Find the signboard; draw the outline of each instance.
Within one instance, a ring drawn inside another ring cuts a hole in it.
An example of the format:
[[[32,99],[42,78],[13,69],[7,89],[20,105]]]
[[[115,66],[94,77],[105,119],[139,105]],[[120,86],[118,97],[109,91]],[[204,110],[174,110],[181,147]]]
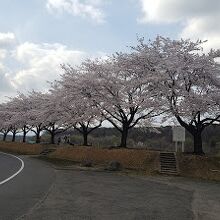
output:
[[[176,126],[172,128],[173,138],[173,142],[185,142],[185,128],[180,126]]]

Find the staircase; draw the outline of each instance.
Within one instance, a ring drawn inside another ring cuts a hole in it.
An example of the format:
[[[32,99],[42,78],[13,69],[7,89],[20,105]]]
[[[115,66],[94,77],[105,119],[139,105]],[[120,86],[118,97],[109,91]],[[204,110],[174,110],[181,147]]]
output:
[[[177,163],[175,153],[171,152],[161,152],[160,155],[160,173],[165,174],[172,175],[176,175],[178,174],[177,169]]]

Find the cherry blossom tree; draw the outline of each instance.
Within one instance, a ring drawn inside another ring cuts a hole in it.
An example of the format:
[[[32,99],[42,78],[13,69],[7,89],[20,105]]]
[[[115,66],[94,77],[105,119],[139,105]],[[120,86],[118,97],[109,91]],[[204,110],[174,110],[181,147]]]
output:
[[[158,92],[163,96],[167,106],[180,124],[182,126],[194,137],[194,154],[204,154],[202,146],[202,131],[208,126],[214,123],[219,123],[220,119],[219,97],[220,91],[220,83],[219,79],[220,67],[218,62],[214,59],[220,55],[219,51],[215,51],[211,50],[207,55],[202,52],[202,41],[193,42],[189,40],[172,40],[168,38],[158,37],[155,41],[145,44],[141,39],[138,46],[134,49],[140,53],[148,55],[149,48],[154,48],[154,57],[158,57],[159,61],[155,67],[155,71],[159,76],[155,82]]]
[[[6,128],[3,126],[1,126],[0,131],[0,133],[4,134],[3,135],[3,139],[1,140],[6,141],[7,135],[10,131],[10,128]]]
[[[28,95],[32,107],[30,111],[29,112],[30,116],[29,119],[29,123],[32,127],[31,131],[35,133],[36,137],[36,143],[40,143],[41,139],[41,132],[44,130],[45,124],[43,113],[44,109],[42,104],[44,100],[44,94],[41,92],[31,91]]]
[[[12,114],[11,121],[13,129],[13,134],[19,133],[18,128],[23,132],[23,142],[26,142],[26,136],[28,132],[32,129],[32,127],[29,123],[30,115],[30,111],[32,108],[32,106],[29,97],[21,93],[18,94],[18,95],[12,98],[10,98],[10,100],[8,103],[8,108]],[[14,131],[17,130],[16,132]]]
[[[6,141],[6,138],[8,134],[9,133],[11,128],[10,129],[9,121],[11,117],[11,116],[10,112],[6,111],[5,112],[5,107],[6,103],[2,104],[0,106],[0,132],[1,133],[3,134],[3,139],[1,140]]]
[[[82,65],[80,70],[83,74],[81,82],[81,90],[84,95],[92,100],[95,105],[100,109],[104,118],[112,124],[121,134],[121,140],[120,147],[127,147],[127,141],[128,131],[139,123],[143,119],[151,121],[153,117],[160,115],[164,110],[159,109],[157,105],[161,105],[160,99],[152,88],[151,84],[154,77],[154,72],[152,65],[153,59],[149,56],[149,60],[145,59],[145,65],[140,65],[145,57],[141,57],[137,52],[128,54],[124,53],[119,53],[105,60],[86,61]]]
[[[41,110],[40,117],[43,124],[44,130],[45,130],[50,134],[51,138],[51,144],[55,144],[55,135],[64,131],[68,129],[63,120],[65,118],[66,112],[65,112],[60,104],[59,99],[59,97],[52,93],[46,93],[41,96]]]
[[[15,142],[16,134],[19,133],[20,133],[19,127],[18,127],[15,125],[11,125],[11,129],[10,130],[12,133],[12,142]]]
[[[17,122],[17,117],[16,119],[15,114],[13,106],[12,98],[10,98],[8,102],[3,103],[1,106],[1,115],[6,117],[3,124],[5,130],[9,129],[9,130],[12,134],[12,142],[16,141],[15,140],[16,134],[20,132],[20,128]]]
[[[0,131],[3,135],[4,141],[8,133],[13,132],[12,141],[15,141],[15,137],[18,132],[23,131],[23,142],[25,142],[27,133],[31,130],[36,134],[36,142],[40,143],[40,134],[45,129],[51,136],[51,143],[55,143],[55,135],[69,128],[73,127],[83,135],[84,145],[88,145],[88,135],[94,130],[100,127],[103,120],[108,120],[121,134],[121,140],[120,147],[126,147],[128,134],[130,129],[140,124],[143,120],[149,124],[153,121],[155,117],[164,114],[164,118],[173,117],[194,137],[194,154],[203,154],[202,141],[202,133],[206,127],[220,122],[220,65],[216,60],[220,55],[220,51],[211,50],[208,54],[202,51],[202,41],[193,42],[189,40],[173,40],[159,36],[153,41],[145,43],[143,38],[139,39],[137,46],[131,48],[131,53],[117,53],[105,59],[87,60],[77,67],[73,67],[69,65],[61,65],[64,72],[60,80],[53,83],[52,87],[48,93],[37,92],[33,91],[27,95],[19,93],[16,97],[10,98],[8,102],[0,105]]]
[[[53,88],[52,93],[58,98],[59,102],[62,107],[64,112],[66,112],[62,120],[66,125],[68,127],[74,127],[83,137],[83,145],[88,147],[88,135],[93,131],[101,126],[103,118],[99,110],[90,99],[83,95],[81,91],[81,79],[80,72],[68,65],[62,65],[62,68],[65,72],[62,77],[61,80],[56,82]]]
[[[9,129],[12,133],[12,141],[15,141],[15,137],[17,133],[23,132],[23,142],[26,142],[26,137],[27,133],[31,130],[36,133],[36,143],[40,142],[40,133],[43,129],[45,124],[43,114],[44,114],[43,109],[43,100],[44,95],[42,93],[33,91],[30,94],[26,95],[19,93],[17,96],[9,98],[8,102],[4,104],[4,108],[2,108],[2,112],[3,111],[1,115],[8,115],[4,122],[5,126],[5,129]]]

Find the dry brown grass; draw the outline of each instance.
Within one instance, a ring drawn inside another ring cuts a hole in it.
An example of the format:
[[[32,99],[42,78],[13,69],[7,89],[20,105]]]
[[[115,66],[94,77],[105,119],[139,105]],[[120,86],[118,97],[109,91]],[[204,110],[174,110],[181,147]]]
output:
[[[58,148],[55,152],[51,153],[50,156],[51,158],[55,158],[71,160],[76,162],[80,162],[84,160],[91,160],[94,164],[105,165],[111,161],[115,160],[121,163],[123,167],[128,169],[151,170],[155,170],[157,166],[157,164],[159,157],[159,153],[157,152],[145,150],[123,149],[105,149],[86,147],[61,147],[63,148]]]
[[[0,151],[1,151],[19,154],[33,155],[37,155],[41,152],[46,148],[57,147],[56,151],[47,156],[52,159],[68,160],[73,162],[80,163],[85,160],[91,160],[94,165],[102,165],[106,166],[109,162],[115,160],[121,163],[123,168],[136,170],[142,172],[142,171],[146,174],[151,174],[157,172],[159,168],[159,152],[146,150],[124,149],[103,149],[91,147],[63,147],[51,145],[31,144],[26,143],[10,142],[4,142],[0,141]],[[194,156],[196,155],[183,155],[181,154],[177,156],[179,164],[180,176],[220,181],[220,157]]]
[[[197,178],[205,179],[210,180],[215,180],[220,181],[220,158],[216,157],[199,156],[191,155],[178,155],[179,166],[180,170],[180,174],[181,176]]]
[[[0,144],[0,151],[14,153],[18,154],[31,155],[38,155],[45,147],[41,145],[37,144],[20,143],[18,142],[5,142],[1,141]]]

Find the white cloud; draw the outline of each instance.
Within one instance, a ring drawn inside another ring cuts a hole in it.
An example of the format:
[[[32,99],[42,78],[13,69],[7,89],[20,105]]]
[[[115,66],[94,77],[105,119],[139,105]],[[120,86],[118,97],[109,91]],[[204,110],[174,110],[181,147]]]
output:
[[[6,39],[13,39],[14,43],[9,47],[5,47],[6,44],[0,45],[0,101],[4,101],[6,96],[14,96],[18,90],[25,93],[34,89],[43,92],[47,90],[51,85],[47,82],[52,82],[57,79],[59,79],[59,77],[63,72],[61,68],[60,69],[60,64],[67,63],[73,65],[79,65],[84,59],[88,58],[92,58],[96,56],[104,57],[103,53],[99,52],[99,53],[90,54],[83,51],[76,50],[67,48],[67,46],[62,44],[56,43],[38,43],[26,42],[18,44],[15,36],[7,33],[0,33],[0,40],[3,42],[11,42]]]
[[[70,49],[68,49],[65,45],[57,43],[44,43],[38,44],[29,42],[25,42],[20,44],[16,43],[16,37],[12,34],[4,33],[0,33],[0,42],[3,42],[0,45],[0,100],[3,101],[5,96],[11,96],[15,95],[16,91],[27,92],[33,89],[43,91],[47,90],[49,87],[48,81],[51,82],[58,78],[62,72],[60,64],[64,63],[68,63],[72,65],[76,65],[80,64],[82,60],[86,58],[91,57],[91,55],[81,51]],[[6,47],[12,40],[13,42],[10,47]]]
[[[9,46],[13,43],[14,43],[15,38],[13,34],[11,33],[0,33],[0,80],[0,98],[2,99],[6,91],[10,91],[14,89],[12,87],[10,81],[7,76],[7,72],[8,70],[4,63],[7,56],[8,55],[7,50],[8,46]]]
[[[52,82],[53,80],[57,79],[62,72],[59,64],[65,63],[69,63],[73,65],[79,64],[82,60],[87,54],[81,51],[67,49],[65,45],[59,44],[36,44],[27,42],[17,46],[17,47],[14,53],[14,57],[22,66],[16,73],[15,75],[11,77],[11,83],[17,90],[22,91],[27,91],[33,89],[41,90],[45,90],[49,86],[47,82],[48,81]]]
[[[47,4],[46,5],[47,9],[51,12],[58,12],[63,13],[61,12],[66,12],[73,15],[74,16],[79,16],[85,18],[91,19],[96,22],[98,23],[102,23],[105,21],[105,17],[104,13],[101,9],[100,7],[103,3],[103,1],[97,0],[83,0],[85,1],[79,0],[47,0]]]
[[[5,58],[7,54],[7,50],[3,49],[0,48],[0,61]]]
[[[5,96],[9,96],[9,95],[14,93],[15,92],[13,87],[10,81],[10,78],[8,76],[8,70],[6,66],[1,62],[0,63],[0,80],[1,78],[0,83],[0,100],[3,100]]]
[[[205,45],[205,49],[212,48],[220,48],[220,25],[218,21],[219,19],[220,21],[220,15],[214,17],[213,18],[211,14],[210,16],[199,17],[190,19],[185,26],[180,34],[181,37],[186,38],[197,39],[208,40],[207,44],[206,42]]]
[[[0,31],[0,47],[6,47],[10,46],[15,43],[15,36],[14,34],[9,32],[7,33],[1,33]]]
[[[139,0],[141,4],[143,15],[139,20],[139,22],[146,23],[179,23],[183,28],[179,36],[186,38],[208,40],[208,43],[204,46],[207,48],[213,47],[214,48],[220,48],[220,12],[220,1],[218,0],[181,0]]]

